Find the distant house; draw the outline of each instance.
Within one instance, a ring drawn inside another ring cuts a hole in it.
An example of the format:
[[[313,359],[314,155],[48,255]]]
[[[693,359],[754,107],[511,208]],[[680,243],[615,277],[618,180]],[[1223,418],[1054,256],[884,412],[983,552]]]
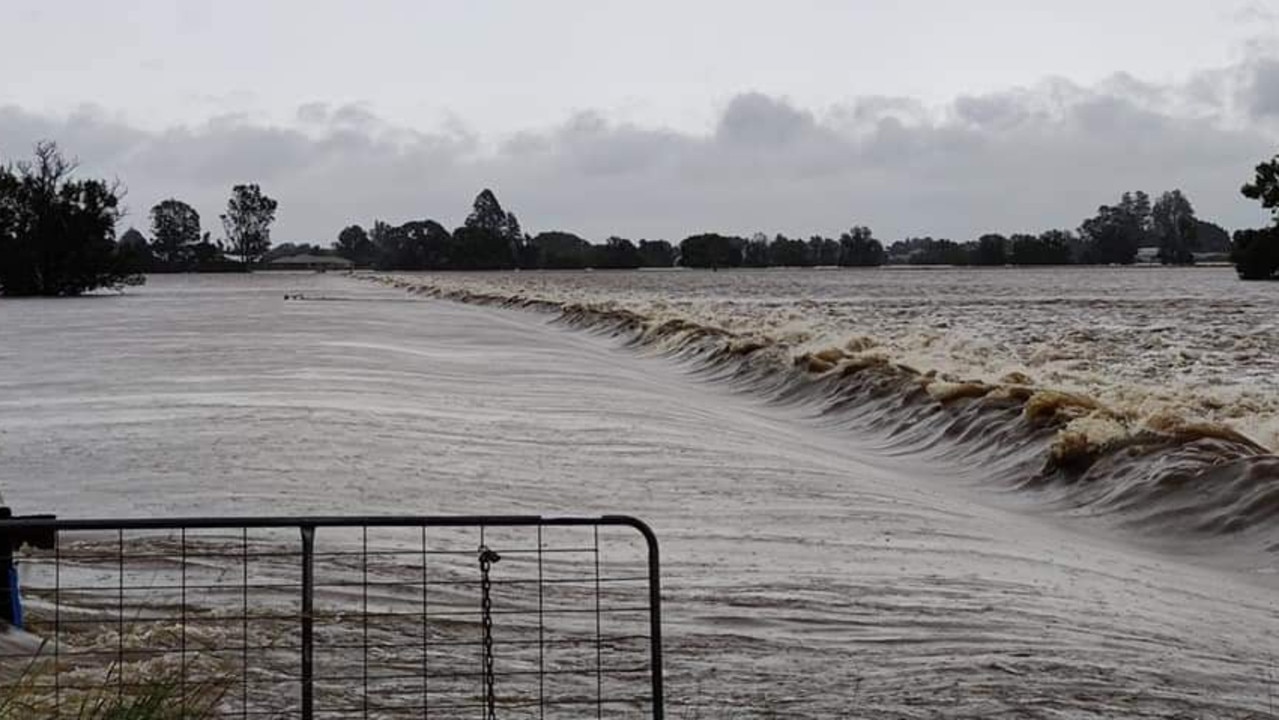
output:
[[[1140,263],[1155,263],[1159,262],[1159,247],[1139,247],[1137,253],[1135,262]]]
[[[348,259],[337,256],[308,254],[296,254],[276,258],[266,263],[263,269],[278,270],[348,270],[354,268],[354,263]]]

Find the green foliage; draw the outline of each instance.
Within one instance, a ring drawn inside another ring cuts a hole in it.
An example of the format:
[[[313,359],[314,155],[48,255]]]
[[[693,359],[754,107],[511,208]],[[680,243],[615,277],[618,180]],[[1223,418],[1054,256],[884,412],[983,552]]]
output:
[[[1271,210],[1277,222],[1279,222],[1279,155],[1272,159],[1256,166],[1254,180],[1241,188],[1241,192],[1245,197],[1259,201],[1264,209]]]
[[[1136,260],[1138,248],[1144,245],[1148,237],[1151,223],[1151,210],[1148,196],[1143,192],[1124,193],[1118,206],[1100,206],[1097,215],[1084,221],[1080,229],[1083,245],[1081,261],[1086,264],[1132,264]]]
[[[516,260],[523,255],[523,234],[515,214],[504,211],[491,189],[485,189],[475,198],[472,211],[462,227],[456,229],[453,234],[453,249],[451,257],[451,266],[458,269],[508,269],[516,266]]]
[[[866,267],[883,265],[885,258],[885,251],[881,243],[873,237],[873,233],[869,227],[861,226],[855,226],[848,232],[842,234],[839,240],[840,254],[838,264],[842,266],[853,266]]]
[[[819,236],[812,236],[808,242],[808,253],[812,265],[823,266],[834,266],[839,264],[840,254],[840,247],[837,241]]]
[[[1231,258],[1241,279],[1256,280],[1279,279],[1279,226],[1261,229],[1236,231]]]
[[[528,255],[523,267],[541,269],[580,269],[588,266],[590,258],[591,246],[589,242],[574,234],[561,231],[551,231],[538,234],[527,243]]]
[[[1229,253],[1232,248],[1231,234],[1217,224],[1196,218],[1195,241],[1199,251],[1207,253]]]
[[[969,246],[959,244],[947,239],[934,239],[930,236],[922,238],[911,238],[893,243],[889,250],[889,255],[899,258],[912,265],[968,265],[972,261]]]
[[[378,248],[361,225],[352,225],[345,228],[339,233],[337,241],[333,245],[333,250],[341,257],[345,258],[362,267],[366,267],[374,264],[378,256]]]
[[[229,254],[237,256],[246,267],[259,261],[270,247],[270,227],[274,221],[278,202],[262,193],[258,184],[234,185],[225,213],[220,217],[229,246]]]
[[[1222,228],[1195,218],[1188,199],[1177,190],[1162,194],[1154,204],[1145,192],[1125,192],[1115,206],[1102,206],[1095,217],[1085,220],[1080,235],[1055,229],[1040,234],[984,235],[975,241],[962,243],[926,237],[895,241],[887,250],[867,226],[855,226],[835,239],[815,235],[806,241],[778,234],[770,241],[762,232],[746,238],[710,233],[689,236],[675,249],[669,242],[641,240],[637,245],[617,236],[598,246],[571,232],[547,231],[532,237],[523,235],[514,214],[504,210],[494,193],[487,189],[478,194],[464,226],[450,235],[432,221],[419,221],[395,228],[380,222],[370,235],[379,268],[486,270],[512,268],[541,269],[611,269],[682,266],[704,268],[756,267],[873,266],[891,262],[924,265],[1001,265],[1126,264],[1136,261],[1137,248],[1159,240],[1167,246],[1169,262],[1192,262],[1191,250],[1201,247],[1205,237],[1218,246],[1229,240]],[[358,225],[345,229],[335,248],[351,257],[363,231]]]
[[[1198,224],[1194,210],[1189,201],[1179,190],[1173,190],[1160,196],[1153,206],[1151,214],[1151,228],[1159,246],[1159,259],[1164,264],[1194,264],[1193,251],[1197,249]]]
[[[481,230],[501,234],[507,229],[507,214],[503,209],[493,192],[486,188],[481,191],[474,200],[472,211],[465,221],[464,226],[474,230]]]
[[[117,251],[128,264],[141,270],[147,270],[156,262],[150,244],[144,235],[135,228],[131,227],[120,236],[117,245]]]
[[[795,267],[810,266],[815,264],[809,253],[808,245],[802,240],[788,238],[784,235],[778,234],[769,245],[768,252],[770,265],[784,267]]]
[[[713,233],[707,233],[688,237],[681,242],[679,264],[685,267],[707,268],[738,267],[742,265],[742,249],[746,241],[739,237],[725,236]]]
[[[1006,250],[1009,241],[1003,236],[996,234],[987,234],[979,238],[972,253],[971,264],[975,265],[996,266],[1003,266],[1008,262]]]
[[[642,267],[674,267],[676,259],[676,250],[668,241],[662,240],[652,241],[641,239],[638,246],[638,250]]]
[[[634,269],[641,267],[641,260],[638,250],[633,242],[628,239],[617,237],[610,237],[603,245],[591,247],[591,267],[602,269]]]
[[[745,242],[742,249],[742,263],[744,267],[760,268],[769,266],[768,237],[762,233],[757,233]]]
[[[1075,237],[1067,231],[1051,230],[1037,236],[1026,234],[1014,234],[1009,240],[1010,251],[1009,262],[1015,265],[1062,265],[1071,263],[1071,246],[1076,243]]]
[[[237,271],[243,269],[230,262],[226,257],[220,244],[213,243],[210,239],[210,234],[206,231],[203,235],[201,241],[190,248],[190,254],[194,270],[198,272],[220,272]]]
[[[1247,280],[1279,279],[1279,155],[1275,158],[1256,167],[1256,175],[1253,182],[1244,185],[1240,190],[1245,197],[1260,201],[1263,208],[1271,210],[1276,223],[1272,227],[1254,230],[1240,230],[1235,233],[1231,256],[1240,278]]]
[[[143,282],[133,253],[119,253],[115,238],[115,224],[120,216],[118,191],[101,180],[73,180],[74,164],[64,159],[54,143],[42,142],[36,146],[33,161],[0,167],[0,294],[11,296],[31,295],[71,296],[102,287],[119,287]]]
[[[462,226],[453,232],[453,252],[451,268],[467,270],[480,270],[509,269],[515,266],[515,251],[509,239],[486,229]]]
[[[451,268],[459,250],[456,246],[456,240],[437,222],[431,220],[409,221],[398,227],[379,221],[375,223],[371,236],[371,242],[376,250],[375,266],[381,269],[395,269],[418,270]]]
[[[192,248],[201,241],[200,218],[198,212],[188,204],[175,199],[167,199],[153,206],[150,212],[152,234],[154,239],[151,248],[156,260],[174,269],[186,269],[193,264]]]

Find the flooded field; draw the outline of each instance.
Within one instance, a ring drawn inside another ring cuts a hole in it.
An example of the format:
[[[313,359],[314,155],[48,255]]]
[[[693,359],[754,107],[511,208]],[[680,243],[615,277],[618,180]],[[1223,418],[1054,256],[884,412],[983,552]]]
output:
[[[629,513],[649,520],[663,542],[670,717],[1269,717],[1279,701],[1279,602],[1275,598],[1279,463],[1275,458],[1276,295],[1221,271],[987,271],[524,273],[364,278],[282,274],[245,277],[159,277],[124,296],[0,302],[0,493],[20,512],[51,511],[63,516],[344,513]]]

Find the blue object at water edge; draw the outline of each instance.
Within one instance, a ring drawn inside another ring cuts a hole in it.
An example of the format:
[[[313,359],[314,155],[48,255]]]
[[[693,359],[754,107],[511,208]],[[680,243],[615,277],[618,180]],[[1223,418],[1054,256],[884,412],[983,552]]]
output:
[[[24,625],[23,611],[21,599],[19,577],[16,565],[9,564],[7,582],[11,606],[9,615],[12,620],[12,625],[17,628],[22,629]]]

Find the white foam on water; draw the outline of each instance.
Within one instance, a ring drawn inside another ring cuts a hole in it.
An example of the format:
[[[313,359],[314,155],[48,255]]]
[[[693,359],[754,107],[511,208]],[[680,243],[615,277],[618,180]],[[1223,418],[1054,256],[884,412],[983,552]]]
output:
[[[996,381],[1011,372],[1023,373],[1040,385],[1089,394],[1119,412],[1143,418],[1171,411],[1189,420],[1222,423],[1275,450],[1279,444],[1279,300],[1266,283],[1241,283],[1230,268],[1170,269],[1138,268],[1096,268],[919,270],[895,268],[851,271],[777,270],[710,273],[691,271],[620,273],[531,272],[478,274],[408,274],[398,276],[403,283],[427,285],[448,292],[457,290],[637,312],[656,320],[678,318],[743,334],[757,334],[789,345],[796,354],[844,344],[850,337],[869,336],[898,362],[964,380]]]
[[[20,511],[54,510],[63,516],[304,513],[630,513],[650,521],[663,543],[671,717],[981,717],[1043,714],[1077,717],[1198,715],[1245,718],[1266,713],[1279,634],[1274,577],[1247,572],[1243,564],[1267,561],[1207,542],[1194,559],[1131,544],[1088,523],[1041,514],[1017,498],[992,498],[981,468],[886,452],[881,442],[826,425],[801,406],[777,405],[689,375],[690,366],[621,347],[617,340],[548,324],[549,316],[427,300],[334,276],[262,275],[242,278],[160,278],[127,297],[0,304],[5,361],[0,364],[0,491]],[[768,310],[797,338],[789,299]],[[348,301],[284,302],[284,291]],[[458,275],[447,282],[527,282]]]

